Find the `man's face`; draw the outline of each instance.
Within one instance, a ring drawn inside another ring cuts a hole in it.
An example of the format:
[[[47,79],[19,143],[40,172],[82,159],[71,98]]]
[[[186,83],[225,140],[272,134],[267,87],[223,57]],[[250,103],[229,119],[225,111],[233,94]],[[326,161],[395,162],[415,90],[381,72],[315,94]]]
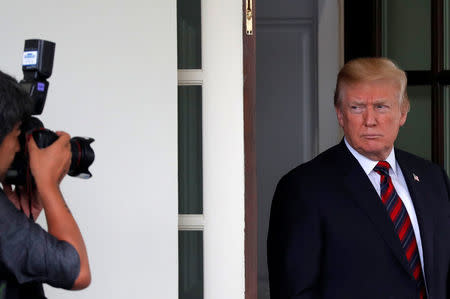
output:
[[[18,139],[19,134],[20,136],[20,123],[16,124],[11,132],[7,134],[0,145],[0,180],[3,180],[5,176],[7,171],[11,165],[11,164],[14,159],[15,155],[20,149],[20,145]]]
[[[343,128],[345,136],[349,144],[358,152],[368,158],[375,161],[385,160],[391,151],[400,127],[405,123],[407,115],[406,109],[401,109],[400,100],[399,87],[391,82],[383,81],[375,81],[377,82],[359,83],[345,86],[342,97],[342,101],[336,109],[337,116],[340,126]]]

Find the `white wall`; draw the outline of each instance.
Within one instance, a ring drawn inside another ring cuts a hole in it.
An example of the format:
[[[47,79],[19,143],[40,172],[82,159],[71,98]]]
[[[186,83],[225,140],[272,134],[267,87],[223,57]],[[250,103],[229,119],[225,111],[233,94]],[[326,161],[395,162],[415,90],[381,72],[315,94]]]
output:
[[[203,47],[203,71],[205,76],[203,92],[203,135],[204,203],[205,228],[204,233],[204,270],[205,288],[204,299],[245,299],[244,222],[245,193],[244,182],[243,78],[242,0],[202,0],[203,21],[202,31]]]
[[[48,298],[177,298],[177,128],[176,1],[157,0],[143,1],[118,1],[96,0],[60,1],[42,0],[40,1],[11,1],[0,9],[2,51],[0,59],[0,69],[22,79],[21,58],[24,40],[30,38],[42,38],[56,42],[56,57],[45,109],[41,118],[47,127],[56,130],[65,130],[73,136],[93,136],[96,159],[91,169],[94,177],[88,181],[67,177],[63,184],[63,192],[69,205],[79,224],[88,248],[93,278],[92,284],[86,291],[70,292],[47,288]]]
[[[319,152],[323,151],[339,142],[341,137],[333,103],[333,99],[336,80],[339,69],[340,54],[339,39],[339,0],[319,0],[318,5],[318,100],[319,124]]]

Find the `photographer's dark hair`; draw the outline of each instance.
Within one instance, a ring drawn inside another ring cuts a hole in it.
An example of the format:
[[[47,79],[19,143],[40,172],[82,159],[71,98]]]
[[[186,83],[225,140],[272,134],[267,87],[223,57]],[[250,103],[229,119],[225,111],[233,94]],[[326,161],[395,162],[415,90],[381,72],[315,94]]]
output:
[[[13,77],[0,71],[0,144],[7,134],[11,132],[15,125],[32,112],[32,104],[27,94]]]

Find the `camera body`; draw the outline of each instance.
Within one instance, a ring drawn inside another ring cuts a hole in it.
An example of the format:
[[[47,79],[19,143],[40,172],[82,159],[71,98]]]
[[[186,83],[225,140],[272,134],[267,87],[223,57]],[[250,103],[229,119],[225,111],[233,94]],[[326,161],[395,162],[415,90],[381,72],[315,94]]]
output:
[[[46,129],[40,120],[32,115],[40,115],[44,108],[49,85],[48,79],[52,73],[55,49],[55,43],[48,41],[36,39],[25,40],[22,69],[24,77],[19,83],[29,96],[31,103],[32,110],[31,115],[27,116],[22,122],[19,140],[21,150],[17,153],[13,162],[5,177],[5,183],[17,185],[33,185],[34,183],[29,167],[27,148],[27,140],[26,136],[31,135],[39,148],[44,148],[52,144],[58,137],[53,131]],[[84,178],[90,178],[92,175],[88,169],[95,159],[95,155],[90,145],[95,139],[80,137],[74,137],[70,139],[72,158],[69,175]]]

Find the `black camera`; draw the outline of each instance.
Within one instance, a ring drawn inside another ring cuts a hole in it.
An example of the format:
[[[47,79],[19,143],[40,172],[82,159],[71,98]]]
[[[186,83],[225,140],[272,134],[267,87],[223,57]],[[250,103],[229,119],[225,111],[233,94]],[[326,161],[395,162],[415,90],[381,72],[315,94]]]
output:
[[[7,184],[22,185],[28,185],[33,184],[31,174],[29,168],[28,156],[26,144],[26,137],[31,135],[39,148],[44,148],[50,145],[58,138],[57,134],[50,130],[46,129],[41,121],[37,118],[30,115],[40,115],[43,110],[49,85],[47,78],[51,77],[55,50],[55,43],[48,41],[36,39],[25,40],[23,59],[23,64],[22,68],[24,77],[20,82],[21,87],[28,93],[31,103],[32,113],[23,120],[21,126],[21,134],[19,138],[21,149],[16,155],[12,164],[6,175],[5,180]],[[93,163],[95,156],[94,152],[90,145],[95,139],[80,137],[74,137],[70,139],[72,159],[68,175],[83,178],[89,178],[93,175],[88,170],[89,166]]]

